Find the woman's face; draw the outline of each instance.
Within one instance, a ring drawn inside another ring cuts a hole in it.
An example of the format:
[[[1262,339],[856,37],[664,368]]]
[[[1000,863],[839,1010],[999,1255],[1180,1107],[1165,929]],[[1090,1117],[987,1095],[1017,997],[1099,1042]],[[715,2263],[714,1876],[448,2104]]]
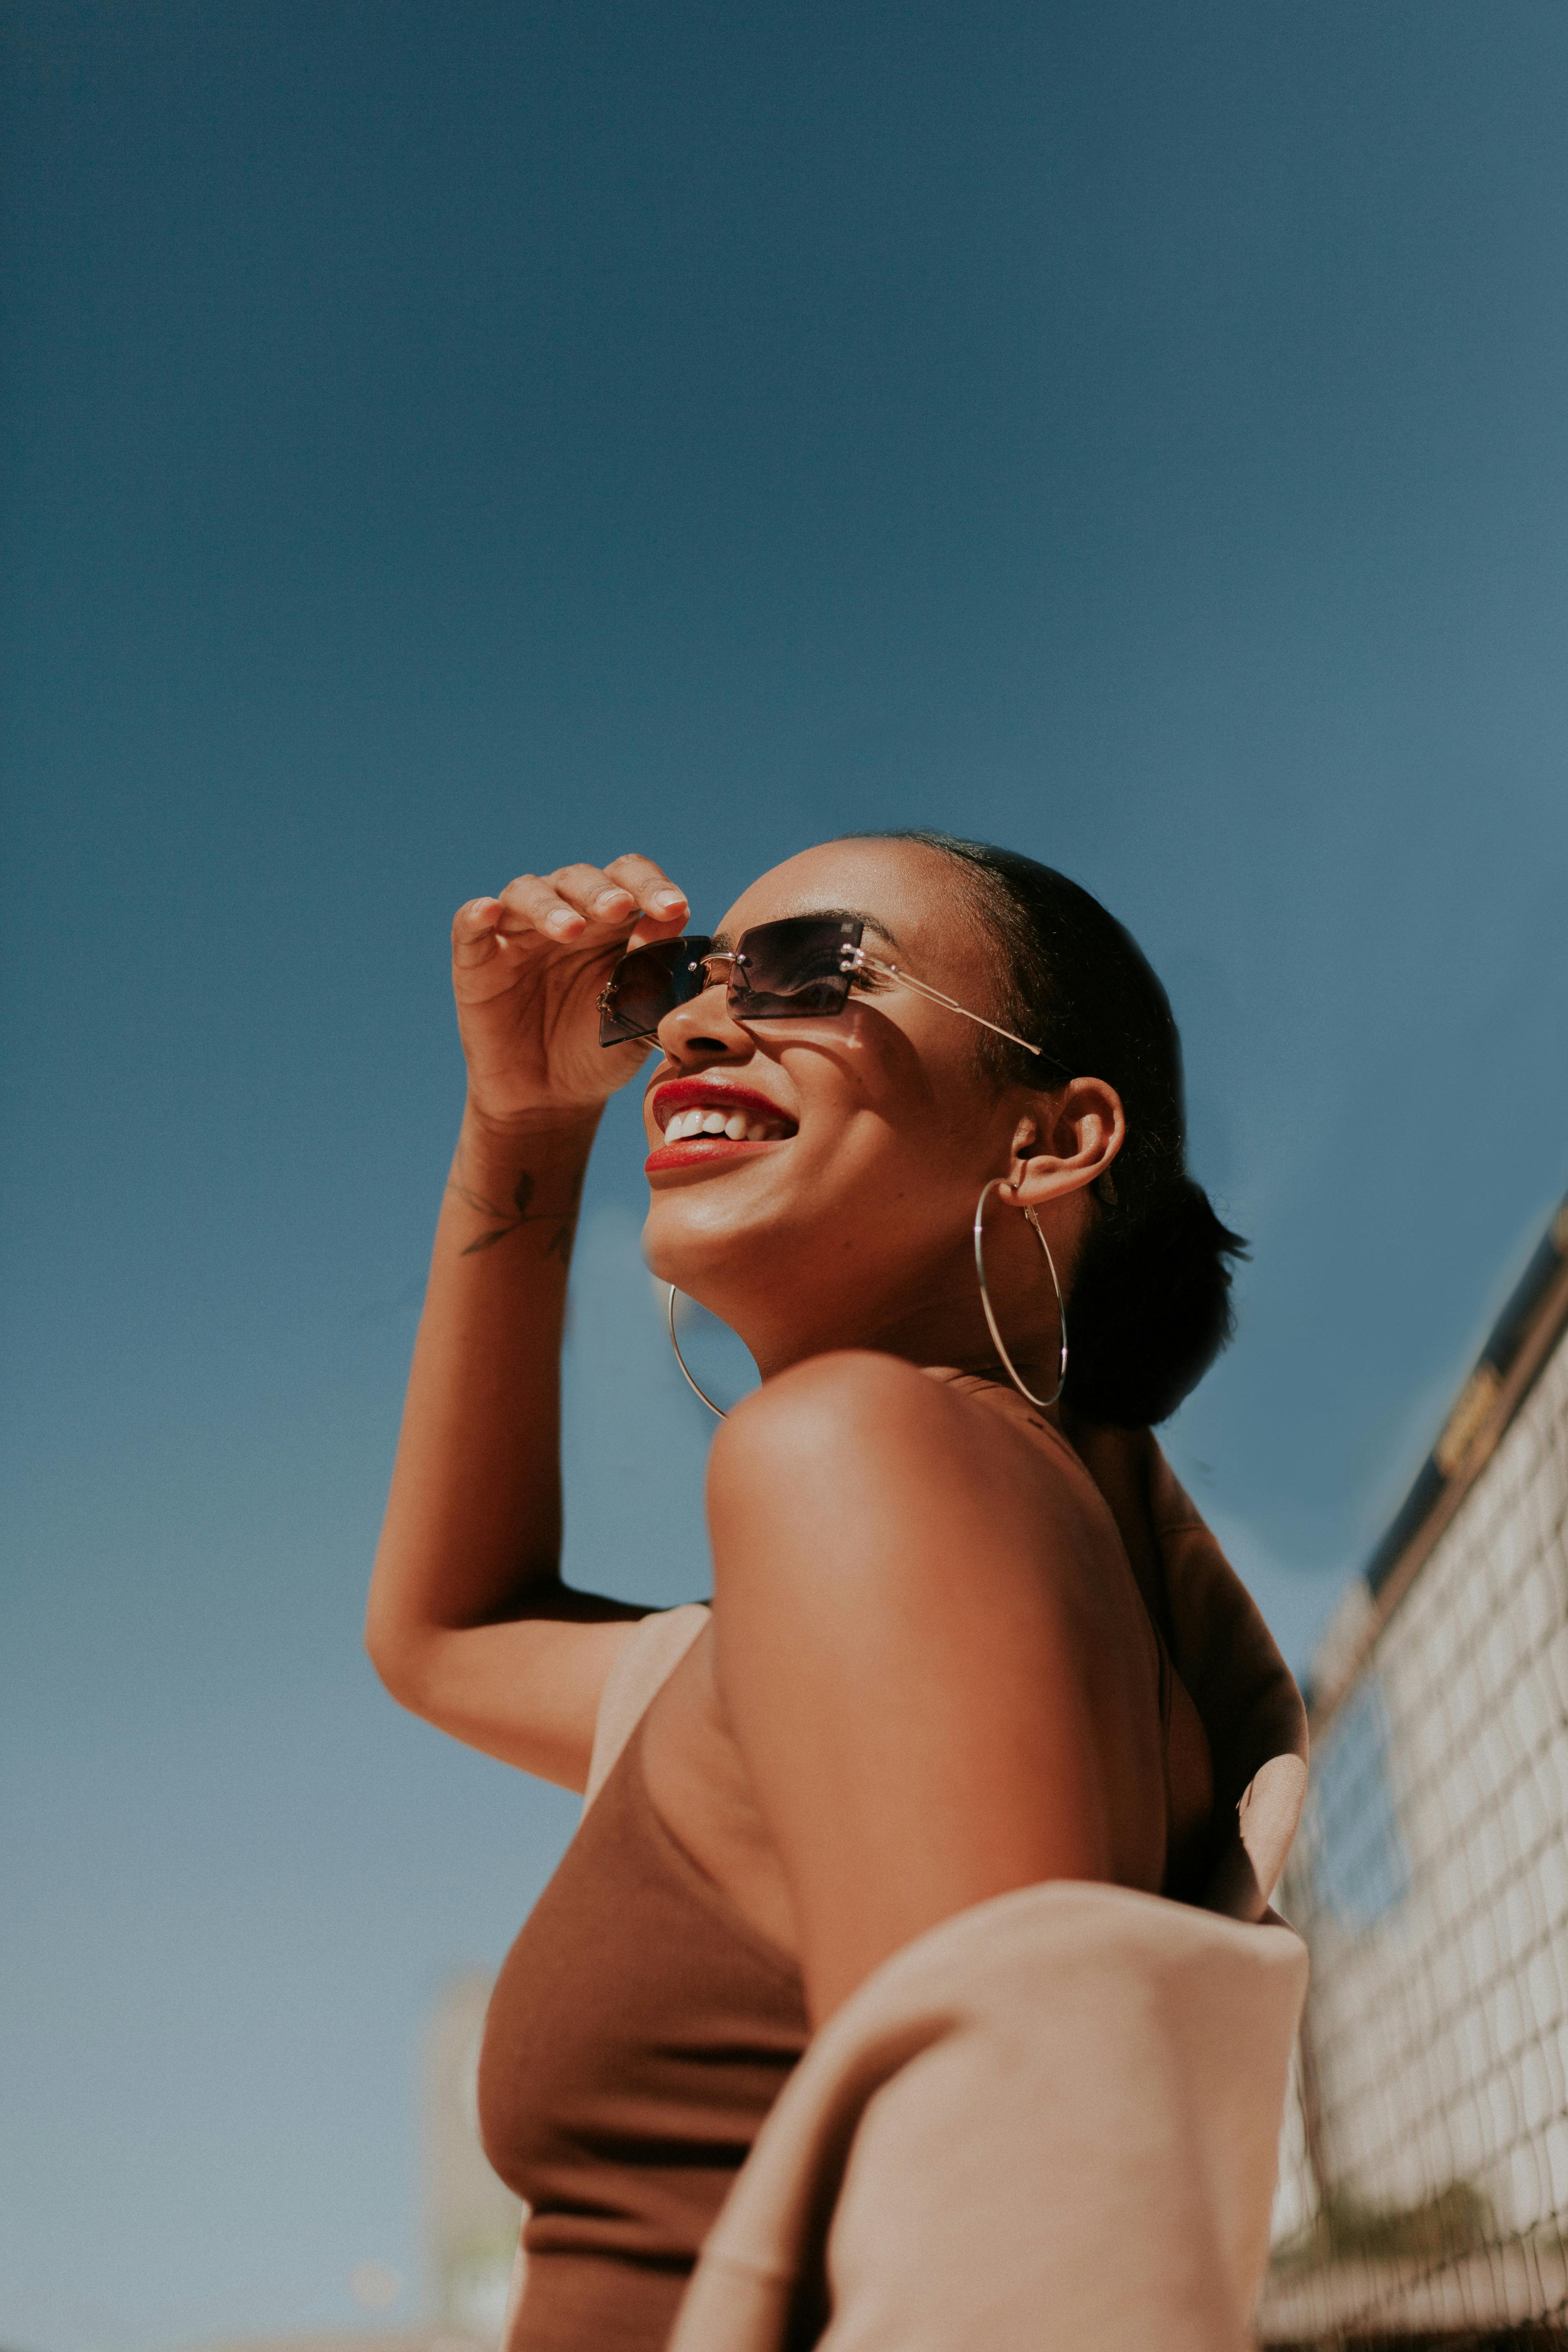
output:
[[[974,1280],[971,1231],[976,1199],[987,1178],[1008,1174],[1019,1118],[1039,1099],[1015,1087],[1000,1089],[979,1071],[975,1024],[901,986],[875,980],[853,989],[841,1015],[742,1024],[730,1016],[722,983],[666,1017],[644,1101],[651,1199],[644,1247],[653,1272],[709,1307],[742,1333],[765,1372],[833,1345],[869,1345],[931,1361],[984,1359],[987,1349]],[[864,920],[866,948],[992,1019],[999,1017],[998,950],[970,906],[953,861],[922,845],[873,840],[834,843],[804,852],[759,878],[721,919],[721,947],[753,925],[805,914],[852,914]],[[744,1119],[752,1134],[665,1141],[666,1128],[698,1110]],[[1038,1251],[1028,1234],[998,1232],[998,1248],[1018,1254],[1030,1297],[1039,1282]],[[1021,1217],[993,1210],[998,1228],[1022,1228]]]

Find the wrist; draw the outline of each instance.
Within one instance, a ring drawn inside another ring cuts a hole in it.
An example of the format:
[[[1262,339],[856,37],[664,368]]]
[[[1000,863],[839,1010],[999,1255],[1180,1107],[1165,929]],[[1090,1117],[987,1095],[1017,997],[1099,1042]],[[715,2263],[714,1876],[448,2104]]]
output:
[[[454,1217],[460,1255],[475,1255],[528,1231],[563,1265],[569,1255],[584,1176],[602,1107],[553,1107],[495,1118],[470,1102],[466,1108],[447,1188],[447,1215]]]
[[[603,1102],[585,1105],[548,1103],[500,1112],[486,1108],[470,1094],[465,1103],[459,1139],[501,1163],[515,1160],[519,1154],[537,1160],[542,1155],[554,1161],[586,1158],[604,1111]]]

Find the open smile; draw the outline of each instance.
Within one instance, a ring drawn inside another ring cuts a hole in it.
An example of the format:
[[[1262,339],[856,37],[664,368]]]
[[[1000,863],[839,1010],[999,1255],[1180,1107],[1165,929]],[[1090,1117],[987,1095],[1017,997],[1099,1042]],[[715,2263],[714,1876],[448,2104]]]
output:
[[[763,1095],[752,1089],[708,1079],[686,1078],[658,1087],[652,1099],[653,1115],[664,1139],[648,1156],[644,1167],[649,1174],[680,1168],[717,1164],[788,1139],[796,1132],[796,1123]]]

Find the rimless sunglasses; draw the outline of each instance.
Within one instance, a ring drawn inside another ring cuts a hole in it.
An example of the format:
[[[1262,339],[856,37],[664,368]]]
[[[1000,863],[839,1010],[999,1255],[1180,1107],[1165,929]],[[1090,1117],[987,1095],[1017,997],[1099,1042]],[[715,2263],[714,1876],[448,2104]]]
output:
[[[743,1022],[842,1014],[855,977],[862,972],[897,982],[1020,1046],[1056,1068],[1066,1068],[1037,1046],[865,949],[862,921],[857,918],[805,916],[754,926],[739,936],[732,950],[720,950],[711,937],[695,935],[641,947],[617,961],[598,1001],[601,1046],[653,1037],[665,1015],[717,984],[726,966],[727,1004],[731,1016]]]

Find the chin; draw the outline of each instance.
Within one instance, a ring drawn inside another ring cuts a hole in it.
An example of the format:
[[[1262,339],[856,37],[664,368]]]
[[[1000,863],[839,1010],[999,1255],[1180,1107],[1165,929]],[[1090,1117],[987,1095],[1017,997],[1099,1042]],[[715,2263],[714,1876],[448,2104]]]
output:
[[[649,1207],[642,1234],[642,1253],[652,1275],[707,1304],[706,1285],[752,1263],[758,1252],[758,1229],[754,1220],[727,1216],[706,1209],[696,1214],[688,1202],[656,1194]]]
[[[755,1290],[759,1280],[771,1289],[789,1286],[791,1252],[809,1240],[787,1216],[779,1215],[779,1202],[764,1202],[756,1185],[742,1181],[739,1170],[732,1178],[669,1185],[654,1191],[643,1229],[641,1251],[651,1273],[728,1321],[733,1321],[725,1301]]]

